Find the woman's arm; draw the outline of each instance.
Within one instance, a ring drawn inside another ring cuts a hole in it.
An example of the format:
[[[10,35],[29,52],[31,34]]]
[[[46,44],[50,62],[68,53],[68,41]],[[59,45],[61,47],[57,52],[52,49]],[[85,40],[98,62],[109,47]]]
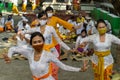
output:
[[[31,28],[27,30],[22,31],[22,34],[31,34],[35,32],[40,32],[40,28],[39,27],[35,28],[37,27],[33,28]]]
[[[69,47],[60,39],[55,30],[53,27],[49,27],[52,29],[50,29],[54,37],[61,46],[67,50],[70,50],[70,47]]]
[[[23,49],[25,48],[14,46],[16,47],[13,47],[9,48],[8,53],[8,57],[11,58],[13,54],[18,53],[16,54],[21,54],[27,58],[29,58],[31,54],[31,51],[33,50]]]
[[[53,17],[57,20],[57,24],[58,23],[64,27],[70,30],[71,31],[75,28],[72,26],[75,26],[70,23],[61,19],[57,17]]]
[[[53,62],[62,69],[68,71],[73,71],[78,72],[83,70],[80,68],[78,68],[70,66],[64,64],[60,61],[53,55],[50,53],[48,54],[50,54],[50,58],[52,62]]]
[[[109,40],[112,40],[112,43],[119,44],[120,46],[120,39],[117,37],[111,34],[110,33],[111,36],[110,37],[111,39]]]

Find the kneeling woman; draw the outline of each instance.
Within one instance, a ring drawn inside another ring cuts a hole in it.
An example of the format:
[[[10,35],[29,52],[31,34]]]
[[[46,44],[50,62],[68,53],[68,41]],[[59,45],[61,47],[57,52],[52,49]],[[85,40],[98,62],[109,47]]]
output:
[[[70,71],[74,71],[78,72],[80,71],[84,71],[87,69],[83,68],[77,68],[68,66],[59,61],[54,55],[49,52],[48,52],[44,50],[43,51],[44,41],[45,41],[43,36],[42,34],[38,32],[34,32],[34,34],[33,32],[30,39],[30,43],[33,48],[33,51],[31,48],[30,50],[17,47],[11,47],[8,52],[8,57],[6,56],[4,57],[6,62],[9,62],[10,61],[9,57],[10,59],[14,53],[17,52],[23,55],[28,59],[30,66],[31,71],[33,75],[34,80],[56,80],[52,77],[51,73],[51,69],[52,71],[50,64],[50,62],[54,62],[56,65],[65,70]]]

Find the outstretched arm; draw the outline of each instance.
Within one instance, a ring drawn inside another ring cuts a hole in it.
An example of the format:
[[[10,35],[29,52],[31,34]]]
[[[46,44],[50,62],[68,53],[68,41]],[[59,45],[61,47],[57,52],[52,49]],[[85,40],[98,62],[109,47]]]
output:
[[[60,61],[53,55],[51,53],[50,58],[52,62],[53,62],[62,69],[68,71],[72,71],[76,72],[85,71],[87,70],[87,67],[83,68],[78,68],[70,66],[64,64]]]
[[[35,32],[40,32],[40,28],[38,27],[34,27],[36,28],[31,28],[27,30],[25,30],[19,33],[26,34],[31,34]]]
[[[14,53],[15,55],[15,53],[24,55],[25,57],[29,59],[29,58],[31,54],[31,52],[32,50],[25,49],[21,47],[16,47],[18,46],[9,48],[8,53],[8,57],[11,58]]]
[[[111,38],[110,36],[111,39],[109,40],[112,40],[112,43],[119,44],[120,46],[120,39],[115,36],[111,34]]]
[[[70,47],[69,47],[60,39],[55,30],[53,27],[49,27],[51,28],[51,31],[54,37],[61,46],[67,50],[70,50]]]

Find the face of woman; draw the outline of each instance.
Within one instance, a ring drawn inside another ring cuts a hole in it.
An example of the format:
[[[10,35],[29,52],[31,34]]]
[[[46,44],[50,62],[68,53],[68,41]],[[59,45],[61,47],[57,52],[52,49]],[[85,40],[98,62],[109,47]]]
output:
[[[32,46],[35,50],[39,51],[43,48],[44,42],[42,38],[43,37],[37,36],[33,38],[32,41]]]
[[[97,28],[101,29],[102,28],[106,28],[106,25],[103,23],[99,23]]]
[[[51,10],[49,11],[47,11],[47,13],[48,17],[52,17],[53,15],[53,11]]]
[[[100,35],[104,35],[106,33],[107,29],[105,24],[103,23],[99,23],[97,27],[98,31]]]
[[[83,31],[81,34],[82,37],[85,37],[86,35],[85,31],[84,33]]]
[[[46,25],[47,21],[47,17],[48,16],[44,15],[40,18],[40,25],[42,26]]]

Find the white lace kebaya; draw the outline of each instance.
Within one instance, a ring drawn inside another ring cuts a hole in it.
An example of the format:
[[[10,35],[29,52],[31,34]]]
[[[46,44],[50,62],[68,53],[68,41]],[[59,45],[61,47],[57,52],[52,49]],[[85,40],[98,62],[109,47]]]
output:
[[[49,63],[52,62],[53,62],[62,69],[68,71],[73,71],[78,72],[82,69],[81,68],[77,68],[69,66],[66,65],[61,62],[52,54],[51,53],[44,50],[42,52],[40,59],[37,61],[34,60],[34,50],[29,49],[25,49],[18,47],[11,47],[8,52],[8,57],[10,57],[11,58],[13,54],[17,52],[18,53],[23,55],[28,59],[31,71],[33,76],[35,76],[39,78],[40,77],[47,73],[49,69]],[[43,80],[55,80],[51,75],[50,76],[44,79],[40,79]]]
[[[120,46],[120,39],[111,34],[107,34],[106,32],[105,37],[105,42],[100,42],[99,34],[95,34],[87,37],[83,39],[82,39],[81,43],[84,42],[92,42],[94,46],[94,50],[96,51],[100,51],[98,52],[102,51],[106,51],[111,50],[111,45],[112,43],[119,44]],[[114,62],[113,58],[111,54],[109,54],[109,55],[104,57],[104,68],[105,68],[110,65],[114,63]],[[94,54],[93,53],[92,62],[95,63],[97,66],[98,62],[98,56]]]

